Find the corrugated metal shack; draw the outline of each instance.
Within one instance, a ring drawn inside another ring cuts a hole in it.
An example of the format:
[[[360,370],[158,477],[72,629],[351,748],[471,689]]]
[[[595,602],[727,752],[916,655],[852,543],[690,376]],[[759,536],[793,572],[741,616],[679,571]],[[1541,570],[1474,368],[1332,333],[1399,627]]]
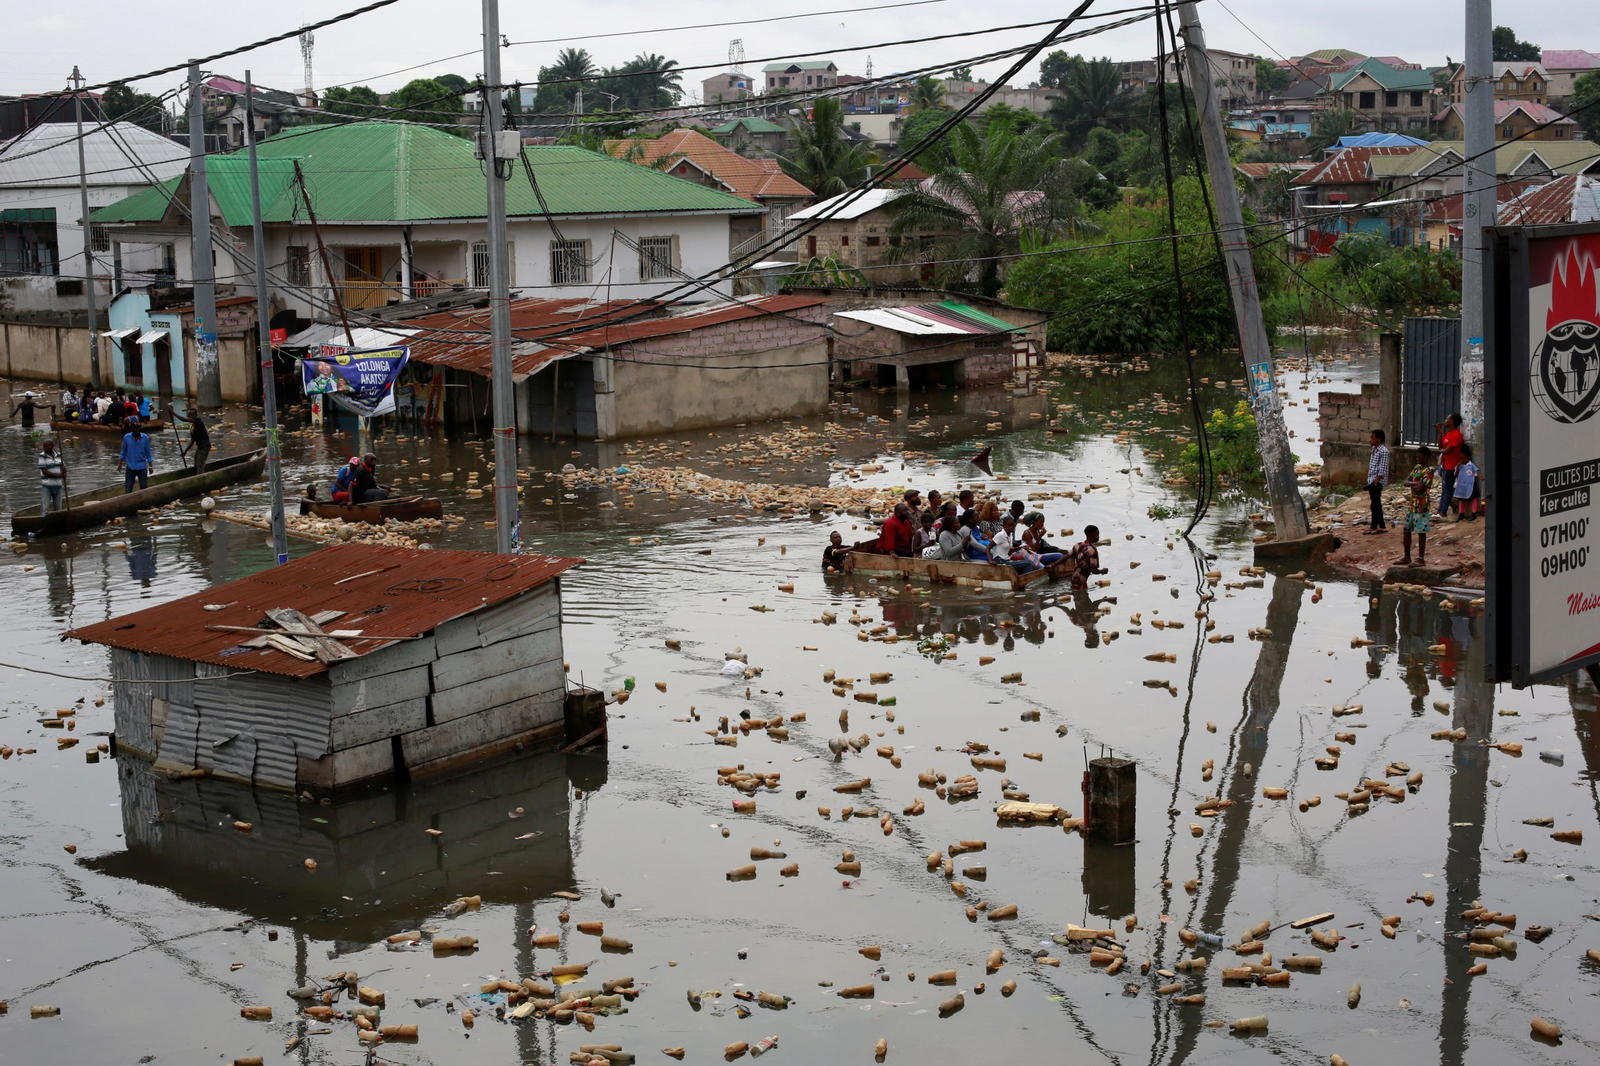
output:
[[[111,646],[117,749],[152,760],[161,770],[206,770],[216,776],[277,788],[330,790],[397,774],[416,776],[443,771],[513,747],[561,737],[566,684],[561,635],[560,575],[582,560],[350,544],[328,547],[288,564],[150,609],[73,630],[66,636]]]

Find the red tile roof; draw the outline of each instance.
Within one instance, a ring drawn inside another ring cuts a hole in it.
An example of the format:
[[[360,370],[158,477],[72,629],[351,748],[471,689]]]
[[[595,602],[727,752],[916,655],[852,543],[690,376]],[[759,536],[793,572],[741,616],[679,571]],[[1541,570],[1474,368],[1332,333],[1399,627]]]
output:
[[[1291,184],[1298,185],[1335,184],[1358,184],[1373,182],[1367,171],[1368,161],[1374,156],[1407,154],[1417,150],[1415,145],[1379,147],[1352,147],[1341,150],[1296,177]]]
[[[157,654],[239,670],[251,670],[303,678],[326,672],[327,665],[319,661],[306,662],[275,649],[238,649],[252,634],[207,631],[209,625],[258,626],[269,608],[293,608],[309,616],[325,610],[341,610],[345,615],[327,624],[332,629],[360,629],[378,636],[394,638],[423,636],[446,622],[504,602],[546,583],[584,560],[537,555],[514,556],[454,550],[422,550],[359,544],[329,546],[292,562],[158,606],[69,631],[67,637],[150,654]],[[359,656],[396,643],[349,639],[344,642]],[[207,611],[206,604],[225,604],[221,610]]]
[[[810,198],[814,195],[807,187],[782,172],[775,161],[751,159],[734,152],[696,130],[680,129],[652,139],[611,140],[605,143],[606,152],[618,158],[629,159],[636,158],[646,166],[663,159],[687,159],[728,186],[735,195],[752,200],[767,198]],[[635,145],[640,154],[636,157],[629,154]]]
[[[719,303],[668,315],[666,306],[653,301],[615,301],[595,305],[586,301],[533,299],[512,301],[513,375],[518,380],[562,358],[640,340],[682,333],[771,314],[786,314],[827,303],[822,297],[784,295],[749,298],[736,303]],[[409,342],[412,361],[452,367],[485,376],[490,374],[492,357],[487,309],[478,309],[405,321],[404,326],[423,330]],[[573,333],[574,325],[585,327]]]

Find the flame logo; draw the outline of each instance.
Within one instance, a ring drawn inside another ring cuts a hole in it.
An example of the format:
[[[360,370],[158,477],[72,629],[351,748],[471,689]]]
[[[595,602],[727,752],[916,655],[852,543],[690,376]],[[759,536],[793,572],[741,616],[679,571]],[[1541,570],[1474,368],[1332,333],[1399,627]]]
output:
[[[1546,318],[1547,332],[1566,322],[1586,322],[1600,326],[1600,301],[1597,297],[1596,270],[1593,260],[1580,252],[1578,242],[1574,241],[1568,246],[1565,256],[1557,260],[1551,270],[1551,305]]]

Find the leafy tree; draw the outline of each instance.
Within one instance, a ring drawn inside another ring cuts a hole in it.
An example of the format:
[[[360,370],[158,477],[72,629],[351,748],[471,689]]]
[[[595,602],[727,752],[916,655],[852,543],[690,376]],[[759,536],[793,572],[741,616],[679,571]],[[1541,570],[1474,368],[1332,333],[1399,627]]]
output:
[[[962,81],[973,81],[973,68],[970,66],[960,66],[952,69],[949,73],[951,79]]]
[[[1032,112],[1003,103],[996,103],[976,116],[976,120],[980,127],[987,128],[990,124],[1001,123],[1009,124],[1016,132],[1023,132],[1035,126],[1047,126],[1048,122]]]
[[[464,96],[472,83],[462,76],[454,74],[437,75],[433,80],[437,81],[445,90]]]
[[[824,257],[812,257],[804,263],[797,264],[797,269],[780,280],[779,287],[808,287],[865,289],[870,285],[862,271],[851,265],[842,263],[835,254]]]
[[[914,112],[904,120],[900,131],[899,146],[902,151],[908,151],[923,141],[935,129],[951,117],[952,111],[928,109]],[[948,161],[948,134],[937,142],[920,151],[913,159],[914,163],[926,170],[932,171]]]
[[[913,86],[910,98],[910,106],[915,111],[939,109],[943,107],[943,89],[938,80],[925,76],[918,79]]]
[[[866,145],[848,139],[844,133],[842,105],[833,96],[816,99],[809,121],[797,124],[794,130],[790,154],[779,156],[779,163],[787,173],[820,197],[838,196],[866,180],[868,165],[874,161],[874,155]]]
[[[462,98],[432,77],[412,80],[389,96],[386,102],[390,112],[388,117],[423,123],[437,123],[450,121],[452,116],[460,116],[464,110]]]
[[[1569,104],[1571,115],[1581,126],[1589,140],[1600,140],[1600,71],[1587,74],[1576,80]]]
[[[1065,77],[1075,58],[1062,50],[1051,51],[1041,62],[1039,82],[1041,86],[1059,89],[1064,88]]]
[[[1447,54],[1443,66],[1436,68],[1432,71],[1431,78],[1434,87],[1443,90],[1448,90],[1456,70],[1457,64]]]
[[[1312,137],[1308,143],[1314,152],[1318,152],[1334,145],[1343,137],[1356,133],[1356,116],[1354,112],[1346,109],[1335,109],[1320,112],[1313,121]]]
[[[1342,236],[1334,247],[1334,254],[1313,263],[1304,270],[1308,283],[1305,295],[1312,318],[1332,320],[1340,304],[1366,308],[1385,320],[1398,324],[1405,315],[1447,310],[1460,305],[1461,265],[1453,251],[1440,252],[1421,246],[1395,247],[1379,234],[1352,233]]]
[[[1059,135],[1040,128],[1019,132],[1009,122],[994,122],[985,129],[965,123],[952,130],[948,145],[952,161],[937,170],[927,183],[908,189],[891,203],[891,235],[901,239],[904,257],[950,261],[938,268],[946,286],[972,285],[987,297],[999,291],[1003,257],[1019,251],[1026,236],[1046,237],[1079,231],[1084,215],[1074,185],[1083,178],[1059,156]]]
[[[1492,32],[1492,51],[1494,61],[1521,62],[1541,62],[1542,50],[1538,45],[1518,39],[1513,29],[1506,26],[1495,26]]]
[[[1171,244],[1150,238],[1170,234],[1164,197],[1147,203],[1117,204],[1093,220],[1102,232],[1094,241],[1137,242],[1108,247],[1086,247],[1082,238],[1069,238],[1051,246],[1060,254],[1031,256],[1014,264],[1007,280],[1007,296],[1012,302],[1063,313],[1049,325],[1049,345],[1052,350],[1086,354],[1158,352],[1176,354],[1180,352],[1180,321],[1186,322],[1188,343],[1201,350],[1215,350],[1238,344],[1227,280],[1220,268],[1198,180],[1184,177],[1176,183],[1175,209],[1179,233],[1195,234],[1178,240],[1180,270],[1184,273],[1182,304],[1173,277]],[[1265,246],[1254,251],[1258,287],[1266,297],[1281,289],[1286,272],[1277,251]]]
[[[1292,69],[1280,67],[1268,59],[1256,57],[1256,77],[1258,96],[1262,98],[1271,98],[1283,92],[1294,80]]]
[[[381,99],[374,90],[366,86],[341,87],[328,88],[322,95],[321,104],[324,110],[354,117],[375,117],[384,111]]]
[[[118,83],[107,87],[101,98],[102,114],[106,120],[125,120],[159,133],[167,133],[167,116],[154,95],[133,91],[126,84]]]
[[[1070,58],[1059,87],[1065,95],[1052,101],[1049,111],[1050,120],[1066,135],[1069,144],[1080,145],[1090,129],[1097,127],[1124,129],[1129,127],[1138,94],[1122,86],[1118,65],[1108,58],[1087,60],[1074,56]]]

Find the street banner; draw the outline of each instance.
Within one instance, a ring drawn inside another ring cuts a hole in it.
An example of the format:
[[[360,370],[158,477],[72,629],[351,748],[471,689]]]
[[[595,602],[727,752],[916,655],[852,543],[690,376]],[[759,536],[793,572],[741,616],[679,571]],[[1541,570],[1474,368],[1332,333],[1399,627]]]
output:
[[[304,391],[313,404],[329,400],[359,415],[368,417],[392,413],[395,409],[393,388],[409,357],[409,349],[405,346],[366,350],[343,349],[336,346],[325,346],[307,353],[301,364]]]

